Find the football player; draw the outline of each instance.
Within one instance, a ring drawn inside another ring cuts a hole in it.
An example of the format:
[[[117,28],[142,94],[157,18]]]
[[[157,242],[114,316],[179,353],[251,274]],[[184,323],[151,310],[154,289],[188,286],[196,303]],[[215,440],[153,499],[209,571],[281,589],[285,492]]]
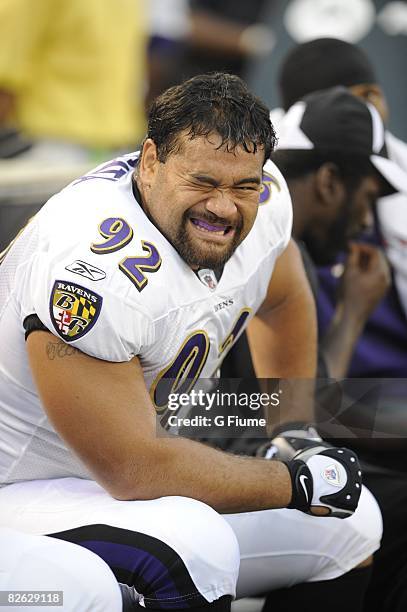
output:
[[[32,533],[50,535],[90,548],[107,562],[120,582],[128,584],[138,605],[153,608],[227,610],[234,595],[243,596],[297,583],[332,582],[368,563],[381,538],[381,516],[372,494],[361,487],[361,474],[356,456],[347,450],[318,448],[287,463],[228,455],[191,440],[158,435],[166,421],[169,394],[190,391],[199,377],[211,377],[235,340],[255,314],[261,319],[269,349],[269,376],[315,376],[316,334],[313,302],[296,247],[290,241],[292,213],[287,186],[275,165],[267,160],[276,142],[267,107],[250,93],[240,78],[220,73],[196,77],[163,93],[150,108],[148,133],[141,150],[98,167],[51,198],[5,254],[0,270],[0,433],[0,524]],[[334,599],[356,611],[351,587]],[[310,598],[302,610],[315,610],[315,597]]]

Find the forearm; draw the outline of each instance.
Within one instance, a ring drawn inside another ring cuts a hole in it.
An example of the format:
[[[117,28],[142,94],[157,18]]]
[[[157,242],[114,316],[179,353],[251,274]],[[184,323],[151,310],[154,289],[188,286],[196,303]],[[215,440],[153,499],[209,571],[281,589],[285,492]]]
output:
[[[298,329],[298,344],[294,342],[290,345],[285,345],[283,341],[279,342],[267,335],[267,327],[260,321],[256,321],[248,334],[253,355],[256,375],[261,378],[260,384],[263,391],[269,393],[279,392],[279,406],[265,409],[267,424],[267,430],[270,435],[276,427],[285,422],[298,421],[313,422],[315,417],[314,412],[314,392],[316,341],[315,326],[311,323],[303,329]],[[280,379],[276,389],[276,378]],[[294,331],[297,325],[293,324]]]
[[[391,283],[391,276],[389,266],[385,256],[381,250],[371,245],[359,243],[351,243],[349,252],[340,286],[342,295],[341,299],[337,305],[331,325],[322,342],[322,349],[331,376],[335,378],[342,378],[346,376],[355,346],[369,317],[385,294]]]
[[[350,310],[345,308],[343,304],[339,304],[336,309],[332,322],[322,341],[321,346],[323,354],[325,358],[329,373],[332,378],[340,379],[346,376],[355,346],[364,326],[364,318],[356,315]]]
[[[40,390],[41,399],[50,420],[72,450],[83,461],[99,483],[114,497],[121,499],[151,499],[171,495],[185,496],[201,500],[220,511],[233,512],[285,507],[291,501],[291,480],[285,464],[252,458],[243,458],[221,452],[194,441],[177,437],[169,437],[157,430],[155,414],[137,357],[130,363],[109,363],[92,358],[56,339],[47,332],[35,332],[29,336],[27,343],[33,375]],[[52,360],[44,359],[44,355],[52,349]],[[71,381],[76,381],[73,393]]]
[[[275,392],[275,382],[268,383],[268,379],[281,379],[278,388],[280,399],[279,406],[267,409],[267,427],[269,432],[283,422],[298,420],[312,422],[314,418],[314,381],[316,373],[317,342],[315,309],[312,296],[307,291],[298,294],[277,308],[254,319],[247,331],[257,377],[262,379],[262,388],[268,392]]]
[[[129,462],[126,472],[122,474],[119,487],[111,487],[111,494],[122,499],[149,499],[171,495],[179,495],[193,498],[205,502],[220,512],[241,512],[285,507],[291,502],[291,478],[285,465],[278,461],[273,462],[256,458],[239,457],[216,450],[194,441],[181,438],[157,438],[151,445],[149,451],[142,457],[138,454]]]
[[[255,318],[250,324],[248,330],[248,338],[256,374],[260,378],[314,378],[316,374],[316,360],[317,350],[316,321],[314,305],[300,295],[297,300],[282,305],[264,316]]]
[[[266,297],[256,316],[250,324],[248,330],[248,338],[256,374],[260,378],[313,378],[316,374],[317,344],[317,331],[315,302],[308,282],[299,250],[296,244],[291,240],[285,250],[277,261],[270,281]]]

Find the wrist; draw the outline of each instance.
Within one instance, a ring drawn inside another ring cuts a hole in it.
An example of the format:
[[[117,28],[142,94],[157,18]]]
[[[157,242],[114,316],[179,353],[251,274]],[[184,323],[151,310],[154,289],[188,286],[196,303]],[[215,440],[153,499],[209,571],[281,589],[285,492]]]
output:
[[[346,326],[354,333],[360,333],[364,326],[369,315],[368,314],[365,309],[358,308],[357,303],[340,302],[337,306],[334,315],[334,319],[333,321],[336,326]]]
[[[313,495],[313,478],[310,470],[304,461],[295,459],[289,462],[284,462],[290,474],[292,489],[291,501],[286,507],[290,509],[296,509],[305,512],[309,512]]]

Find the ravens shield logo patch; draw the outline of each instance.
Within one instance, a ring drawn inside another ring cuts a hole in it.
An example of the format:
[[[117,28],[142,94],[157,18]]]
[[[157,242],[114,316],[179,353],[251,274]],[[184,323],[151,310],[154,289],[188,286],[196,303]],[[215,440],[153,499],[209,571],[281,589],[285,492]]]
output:
[[[53,326],[60,337],[66,342],[77,340],[82,337],[93,327],[97,320],[101,310],[103,298],[95,292],[76,284],[70,283],[63,281],[57,280],[54,284],[51,294],[50,305],[50,315]]]

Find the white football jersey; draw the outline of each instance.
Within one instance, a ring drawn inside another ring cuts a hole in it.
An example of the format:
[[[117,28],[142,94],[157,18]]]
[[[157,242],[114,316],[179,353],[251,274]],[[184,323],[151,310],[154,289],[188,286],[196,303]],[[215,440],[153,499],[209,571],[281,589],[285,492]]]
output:
[[[407,194],[399,192],[379,199],[377,209],[380,226],[385,243],[386,254],[393,267],[395,282],[402,307],[407,317]],[[389,158],[397,163],[403,170],[407,172],[407,144],[394,136],[391,132],[386,131],[386,144]]]
[[[31,315],[36,315],[51,333],[89,355],[112,362],[124,362],[138,356],[142,365],[145,381],[158,412],[165,410],[172,383],[177,378],[177,392],[189,390],[199,377],[212,377],[228,351],[263,301],[276,260],[285,248],[291,235],[292,213],[290,197],[284,180],[275,165],[269,161],[265,167],[258,214],[252,230],[227,263],[219,281],[211,270],[200,271],[200,277],[189,268],[174,248],[144,214],[132,191],[132,176],[138,154],[130,154],[100,166],[52,197],[13,243],[3,259],[0,272],[0,485],[23,480],[69,476],[90,477],[86,469],[55,432],[42,407],[31,375],[26,352],[23,322]],[[51,343],[48,358],[53,359]]]

